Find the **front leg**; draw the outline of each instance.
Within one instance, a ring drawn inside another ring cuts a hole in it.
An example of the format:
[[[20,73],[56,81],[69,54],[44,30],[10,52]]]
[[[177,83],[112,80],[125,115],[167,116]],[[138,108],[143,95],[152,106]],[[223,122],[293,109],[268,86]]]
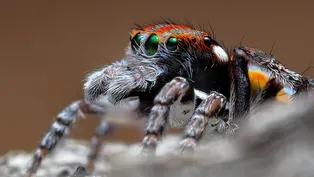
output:
[[[183,102],[193,101],[194,97],[194,91],[186,79],[181,77],[177,77],[165,85],[157,95],[154,100],[154,104],[152,108],[148,118],[148,122],[146,128],[146,134],[142,142],[143,153],[154,153],[156,149],[158,141],[160,140],[167,123],[169,114],[170,106],[179,99]]]
[[[221,94],[217,92],[214,91],[210,93],[210,94],[206,99],[202,101],[198,107],[197,107],[188,124],[184,132],[184,138],[180,143],[180,150],[179,154],[185,151],[192,151],[195,149],[197,141],[199,141],[201,138],[206,127],[208,123],[214,124],[218,124],[219,120],[213,118],[221,111],[225,109],[226,103],[226,97]],[[214,122],[209,122],[211,121],[216,121]]]
[[[75,121],[81,117],[85,117],[86,114],[90,114],[97,113],[95,108],[97,107],[95,105],[91,105],[87,103],[83,100],[79,100],[70,104],[66,107],[57,115],[56,119],[52,124],[49,130],[42,139],[39,146],[36,150],[31,162],[28,167],[27,166],[26,173],[23,175],[26,177],[31,177],[36,172],[42,161],[48,154],[52,152],[61,139],[68,135],[69,132],[71,127]]]

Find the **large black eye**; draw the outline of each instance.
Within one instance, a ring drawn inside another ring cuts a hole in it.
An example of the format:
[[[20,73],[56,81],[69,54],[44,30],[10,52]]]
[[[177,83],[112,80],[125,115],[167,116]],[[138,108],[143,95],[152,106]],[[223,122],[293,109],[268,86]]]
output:
[[[146,41],[145,46],[145,50],[147,55],[151,55],[150,56],[155,54],[157,51],[159,43],[159,39],[157,35],[156,34],[152,34]]]
[[[170,37],[167,41],[166,44],[166,48],[170,51],[175,51],[177,48],[178,44],[178,40],[175,38],[174,37]]]
[[[212,41],[210,37],[206,36],[205,36],[203,40],[204,40],[204,44],[208,47],[211,47],[212,43]]]
[[[139,33],[135,35],[131,40],[131,46],[134,53],[136,53],[139,48],[139,46],[140,46],[143,39],[143,36]]]

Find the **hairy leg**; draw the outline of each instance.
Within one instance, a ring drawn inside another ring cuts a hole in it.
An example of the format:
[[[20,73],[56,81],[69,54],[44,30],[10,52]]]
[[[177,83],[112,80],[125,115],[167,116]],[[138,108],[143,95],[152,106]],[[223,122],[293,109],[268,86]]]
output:
[[[98,98],[106,92],[109,84],[112,77],[122,75],[126,68],[125,62],[115,62],[110,65],[104,67],[88,76],[84,85],[85,95],[85,99],[74,102],[61,111],[52,125],[50,129],[46,134],[42,140],[34,155],[33,159],[26,171],[24,177],[31,177],[37,170],[40,165],[43,158],[52,151],[60,140],[62,138],[69,133],[69,130],[72,124],[80,117],[84,117],[84,114],[97,114],[103,116],[107,113],[108,109],[106,103],[100,103],[98,99],[96,101],[96,96]],[[106,97],[105,99],[99,99],[102,101],[109,101]]]
[[[204,99],[196,109],[184,131],[184,137],[182,141],[180,143],[180,150],[179,154],[185,151],[192,151],[195,149],[197,141],[200,140],[206,127],[209,123],[212,125],[218,124],[220,120],[216,119],[217,114],[225,108],[226,104],[226,97],[221,94],[217,92],[213,91],[209,95],[206,99]]]
[[[194,101],[194,91],[186,79],[181,77],[177,77],[165,85],[157,95],[154,100],[154,104],[149,115],[147,124],[146,129],[146,134],[142,142],[143,153],[154,153],[158,142],[161,138],[163,132],[166,126],[168,119],[170,107],[172,104],[178,100],[181,100],[182,103],[192,101]]]
[[[85,117],[85,114],[103,114],[103,109],[97,105],[93,105],[89,104],[82,100],[80,100],[72,103],[65,108],[57,115],[56,120],[52,124],[49,131],[45,135],[41,141],[40,145],[36,150],[32,161],[29,165],[24,176],[26,177],[30,177],[36,172],[42,161],[48,154],[52,152],[61,139],[68,135],[72,124],[80,117]]]

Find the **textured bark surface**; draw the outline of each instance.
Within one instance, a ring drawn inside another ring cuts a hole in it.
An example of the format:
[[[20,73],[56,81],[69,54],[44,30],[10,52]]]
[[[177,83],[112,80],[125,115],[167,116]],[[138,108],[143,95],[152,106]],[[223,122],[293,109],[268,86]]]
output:
[[[313,97],[307,97],[306,101],[284,106],[267,104],[267,111],[263,111],[252,115],[248,121],[240,126],[239,132],[232,141],[226,141],[222,139],[216,139],[210,142],[207,133],[205,139],[192,156],[177,156],[173,155],[173,150],[180,138],[176,136],[166,136],[158,148],[157,157],[154,159],[147,160],[146,157],[138,156],[139,144],[128,145],[121,143],[113,143],[107,142],[102,149],[101,156],[97,163],[97,170],[95,174],[88,176],[111,177],[212,177],[279,177],[314,176],[314,141]],[[65,140],[51,156],[44,160],[36,175],[38,177],[57,177],[68,176],[74,173],[77,168],[85,165],[89,146],[88,142],[76,140]],[[9,153],[2,158],[0,164],[0,176],[6,177],[19,176],[30,159],[32,154],[19,151]],[[75,176],[84,175],[84,169],[80,167]]]

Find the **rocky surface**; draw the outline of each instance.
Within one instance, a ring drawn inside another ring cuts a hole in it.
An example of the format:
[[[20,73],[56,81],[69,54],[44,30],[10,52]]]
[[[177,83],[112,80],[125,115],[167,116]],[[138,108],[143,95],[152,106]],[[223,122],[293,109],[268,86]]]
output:
[[[290,105],[277,105],[267,104],[267,111],[258,112],[252,115],[245,123],[240,125],[239,133],[230,142],[223,139],[216,139],[208,142],[208,138],[201,144],[193,155],[179,156],[175,156],[173,152],[179,139],[177,136],[166,136],[158,148],[157,157],[153,159],[147,159],[147,157],[139,156],[139,144],[128,145],[123,143],[112,143],[108,142],[103,146],[101,156],[97,163],[95,174],[86,174],[90,176],[107,177],[210,177],[296,177],[314,176],[314,110],[313,97],[309,97]],[[83,168],[77,167],[85,165],[88,151],[88,142],[76,140],[66,140],[54,152],[50,157],[46,158],[35,176],[40,177],[60,177],[72,175],[81,176],[85,173]],[[7,154],[1,158],[0,167],[0,176],[7,177],[19,176],[26,166],[30,159],[32,154],[21,151],[14,151]],[[77,174],[73,174],[77,168],[78,168]]]

